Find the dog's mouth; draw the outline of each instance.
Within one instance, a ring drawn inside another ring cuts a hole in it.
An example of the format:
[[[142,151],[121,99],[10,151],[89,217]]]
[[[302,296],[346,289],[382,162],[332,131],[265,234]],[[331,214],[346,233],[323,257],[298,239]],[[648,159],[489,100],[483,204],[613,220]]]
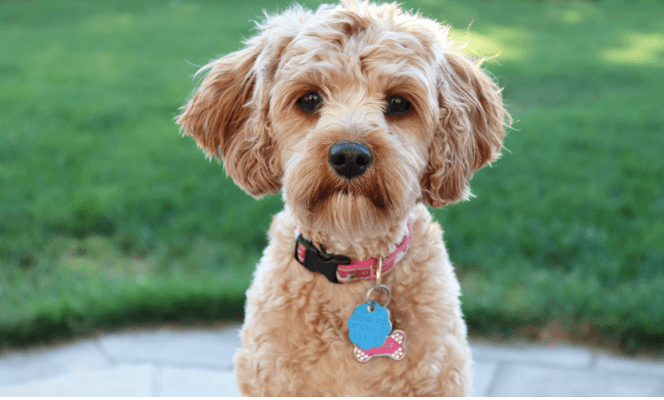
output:
[[[368,199],[373,205],[374,207],[385,210],[387,202],[386,195],[381,188],[377,185],[372,185],[373,187],[368,188],[357,193],[349,193],[349,195],[354,196],[362,196]]]
[[[331,202],[339,202],[341,206],[353,206],[363,202],[360,199],[365,198],[380,212],[385,212],[389,206],[389,198],[382,185],[377,181],[376,177],[367,176],[360,179],[349,181],[334,179],[322,182],[312,193],[308,203],[308,208],[310,212],[315,213],[319,212]]]
[[[315,230],[335,230],[346,232],[376,230],[403,219],[408,210],[414,203],[420,191],[417,179],[407,157],[397,154],[403,150],[394,143],[389,143],[385,139],[365,138],[366,148],[359,148],[357,144],[335,140],[322,140],[311,143],[290,160],[286,168],[284,182],[285,201],[289,204],[301,224]],[[367,168],[356,173],[349,172],[340,167],[346,163],[333,157],[339,153],[345,157],[358,155],[363,156],[368,153],[366,147],[371,151],[371,163],[367,162],[361,157],[357,157],[354,162]],[[338,148],[332,149],[338,142],[346,145]]]

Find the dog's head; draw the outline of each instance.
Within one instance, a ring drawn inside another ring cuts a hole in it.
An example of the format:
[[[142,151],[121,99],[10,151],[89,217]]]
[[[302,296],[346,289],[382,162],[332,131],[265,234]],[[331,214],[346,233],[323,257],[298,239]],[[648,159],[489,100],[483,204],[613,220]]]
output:
[[[341,232],[376,230],[401,220],[419,200],[437,208],[469,197],[469,182],[475,171],[500,155],[505,121],[510,118],[502,105],[500,90],[475,61],[458,51],[448,38],[448,28],[428,19],[401,11],[396,4],[377,5],[349,0],[338,6],[322,5],[315,13],[296,6],[280,15],[267,17],[258,35],[246,41],[245,48],[210,63],[198,72],[210,71],[176,120],[208,155],[223,159],[227,172],[239,186],[255,197],[277,193],[283,188],[284,199],[299,223],[315,230],[337,230]]]

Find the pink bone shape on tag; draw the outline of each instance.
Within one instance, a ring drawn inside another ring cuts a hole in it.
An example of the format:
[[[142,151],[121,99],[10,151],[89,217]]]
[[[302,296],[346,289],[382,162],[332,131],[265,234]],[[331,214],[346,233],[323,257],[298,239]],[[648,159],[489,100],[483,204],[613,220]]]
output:
[[[367,350],[363,350],[356,345],[354,349],[354,355],[357,360],[364,363],[374,356],[388,356],[395,360],[399,360],[403,358],[405,353],[404,345],[405,341],[405,333],[400,330],[394,330],[386,339],[384,343],[381,346],[372,348]]]

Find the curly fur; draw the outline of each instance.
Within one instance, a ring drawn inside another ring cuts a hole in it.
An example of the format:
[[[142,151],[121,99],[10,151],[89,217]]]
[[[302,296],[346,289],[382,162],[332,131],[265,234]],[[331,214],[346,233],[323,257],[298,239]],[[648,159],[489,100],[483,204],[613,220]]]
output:
[[[396,4],[377,4],[348,0],[337,6],[322,5],[314,13],[297,5],[279,15],[267,16],[256,36],[246,41],[243,49],[212,62],[198,71],[208,73],[176,120],[208,155],[223,159],[226,170],[238,185],[254,197],[281,192],[287,207],[273,219],[268,243],[247,296],[245,322],[241,332],[242,347],[235,356],[236,374],[242,395],[468,395],[471,385],[470,357],[459,299],[460,289],[442,240],[442,231],[424,206],[439,207],[469,198],[469,182],[476,170],[499,157],[506,123],[511,119],[503,107],[500,90],[475,61],[460,52],[457,45],[448,39],[448,28],[424,17],[401,11]],[[372,281],[336,285],[300,266],[293,257],[295,226],[320,249],[358,259],[388,256],[407,232],[407,220],[413,221],[413,236],[409,252],[383,280],[393,293],[389,307],[394,328],[407,332],[407,351],[403,361],[377,358],[365,364],[354,361],[346,323],[356,305],[363,303]],[[334,143],[347,140],[363,142],[371,151],[373,162],[364,174],[350,181],[338,177],[328,163],[327,154]],[[397,117],[384,113],[385,101],[394,94],[412,103],[410,112]],[[297,99],[315,90],[325,99],[318,113],[306,113],[297,106]]]

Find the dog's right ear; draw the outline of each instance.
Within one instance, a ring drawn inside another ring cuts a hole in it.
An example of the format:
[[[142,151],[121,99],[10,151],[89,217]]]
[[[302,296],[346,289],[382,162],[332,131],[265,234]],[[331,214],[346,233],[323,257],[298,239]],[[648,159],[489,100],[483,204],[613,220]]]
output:
[[[223,158],[226,171],[241,188],[254,197],[278,193],[281,187],[282,170],[271,134],[269,124],[267,120],[269,80],[261,75],[260,60],[267,42],[265,37],[257,37],[247,42],[248,47],[211,62],[198,71],[197,75],[209,71],[199,87],[186,105],[181,108],[182,112],[177,118],[177,123],[181,125],[185,135],[193,136],[200,148],[210,157]]]
[[[422,199],[431,207],[441,207],[468,198],[470,194],[469,182],[476,170],[499,157],[504,135],[504,126],[510,126],[512,119],[508,112],[504,109],[501,91],[495,83],[480,66],[482,62],[477,62],[457,50],[447,49],[439,65],[438,100],[440,108],[440,116],[430,150],[429,163],[422,177]]]

